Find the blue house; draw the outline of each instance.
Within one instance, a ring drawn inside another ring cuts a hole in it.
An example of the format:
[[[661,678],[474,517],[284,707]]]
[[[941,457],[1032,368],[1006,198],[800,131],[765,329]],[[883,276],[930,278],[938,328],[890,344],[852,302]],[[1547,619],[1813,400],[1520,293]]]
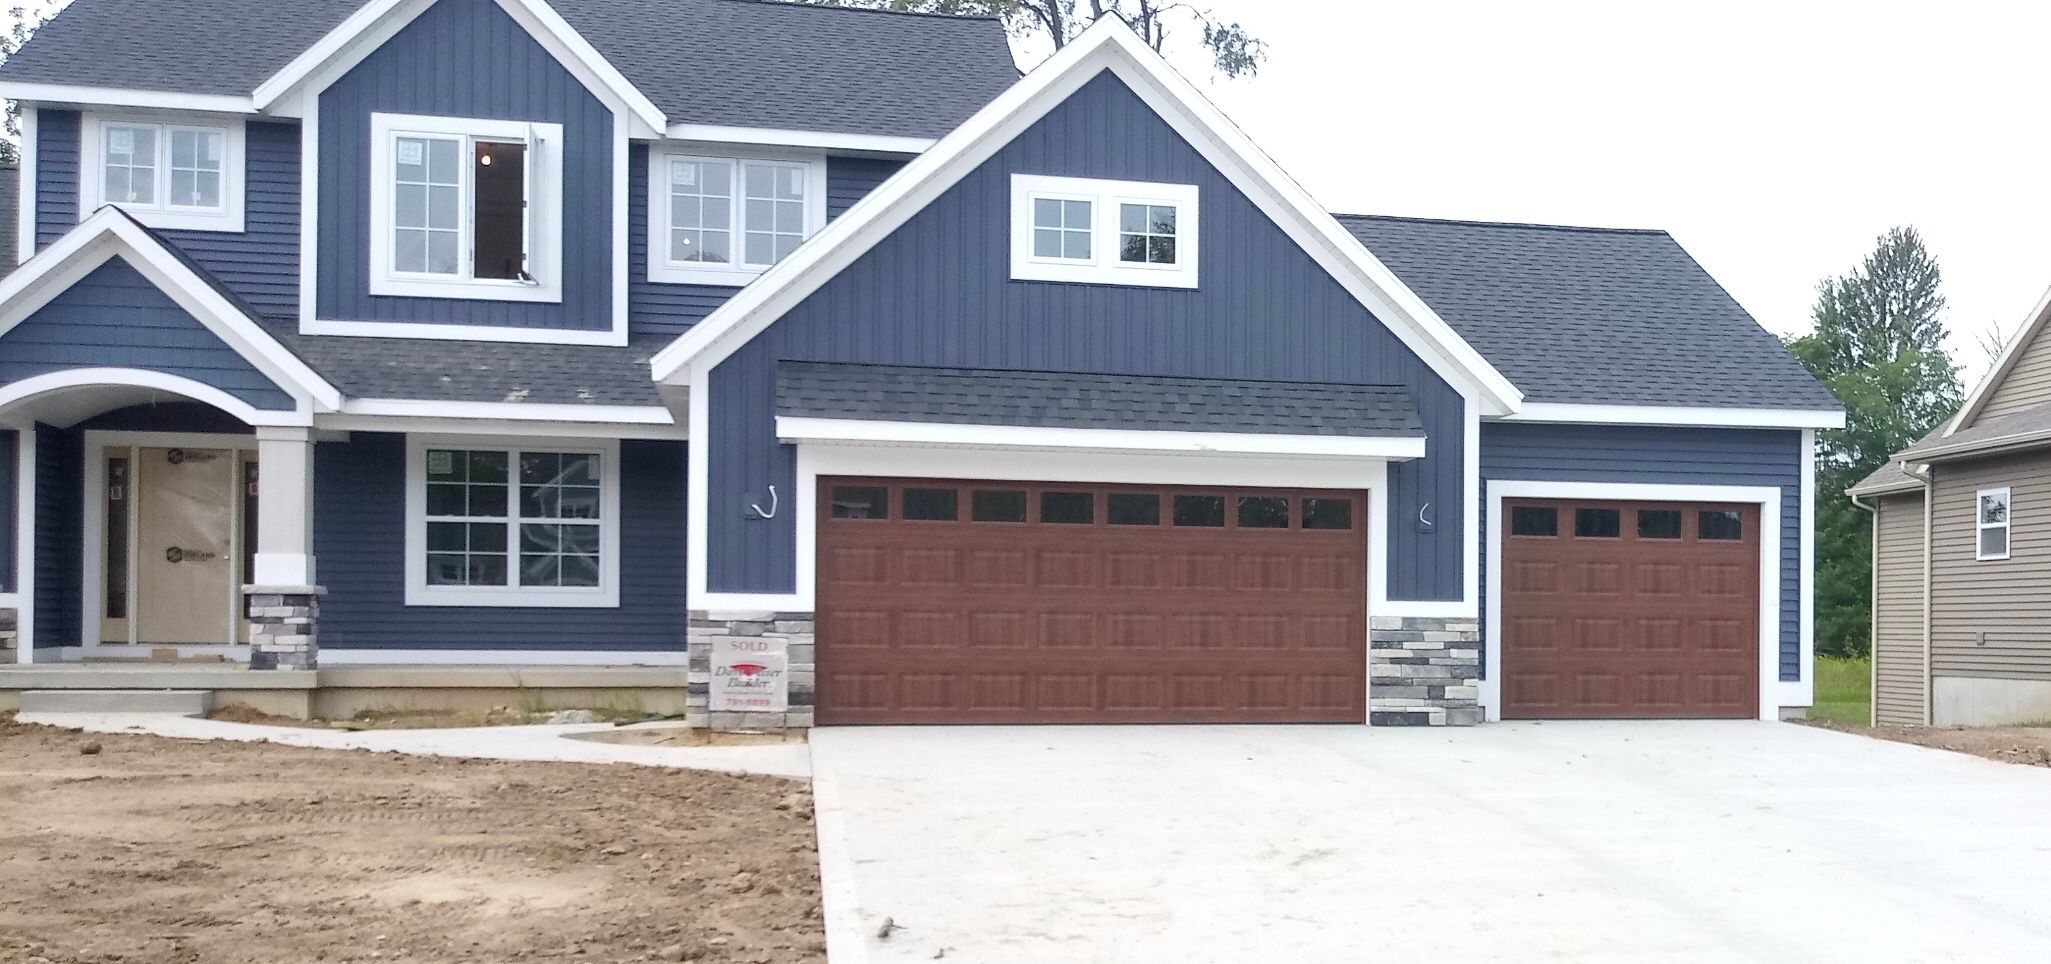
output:
[[[22,104],[21,265],[0,284],[0,400],[10,543],[0,607],[17,610],[20,663],[221,656],[307,689],[447,687],[452,673],[544,668],[564,688],[659,684],[730,723],[1319,721],[1451,725],[1505,717],[1777,717],[1809,706],[1813,431],[1843,423],[1839,405],[1664,232],[1332,215],[1121,25],[1102,23],[1021,78],[997,21],[735,0],[77,0],[0,69],[0,94]]]

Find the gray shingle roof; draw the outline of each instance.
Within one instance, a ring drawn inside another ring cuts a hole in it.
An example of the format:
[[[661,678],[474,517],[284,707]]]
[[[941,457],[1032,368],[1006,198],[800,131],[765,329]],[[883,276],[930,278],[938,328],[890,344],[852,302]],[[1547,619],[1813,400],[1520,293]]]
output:
[[[1355,437],[1421,437],[1424,433],[1406,389],[1394,386],[1361,386],[1217,379],[841,364],[785,361],[777,367],[777,402],[779,415],[870,420],[1065,428],[1142,428],[1156,430]]]
[[[754,0],[548,0],[553,7],[673,122],[938,138],[984,105],[1019,77],[1002,26],[994,19],[893,13]],[[0,68],[0,80],[128,88],[199,94],[246,95],[343,20],[365,0],[75,0]]]
[[[1841,406],[1666,232],[1339,215],[1338,220],[1528,397],[1538,402],[1751,408],[1835,409]]]
[[[1881,494],[1921,489],[1921,480],[1903,471],[1899,462],[1891,460],[1851,487],[1848,492],[1853,495]]]
[[[668,343],[668,338],[639,339],[624,347],[450,341],[363,336],[315,336],[299,334],[291,323],[266,322],[266,330],[349,397],[358,398],[569,404],[659,406],[663,404],[650,375],[649,358]]]
[[[1897,459],[1915,461],[1935,450],[1950,449],[1956,446],[1981,447],[1994,446],[2051,433],[2051,403],[2045,403],[1995,418],[1981,420],[1949,436],[1941,436],[1941,428],[1919,440],[1896,455]]]

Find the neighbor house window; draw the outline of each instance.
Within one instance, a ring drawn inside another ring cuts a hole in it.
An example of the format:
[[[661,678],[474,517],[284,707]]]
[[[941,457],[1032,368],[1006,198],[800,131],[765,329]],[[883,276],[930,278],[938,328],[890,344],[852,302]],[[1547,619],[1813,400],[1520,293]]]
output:
[[[511,445],[415,439],[409,451],[408,605],[563,606],[617,606],[618,534],[617,446],[562,443]]]
[[[649,269],[651,282],[743,284],[785,258],[825,223],[825,163],[823,157],[738,157],[651,150],[649,177]]]
[[[370,293],[384,295],[548,302],[561,301],[561,125],[373,114]]]
[[[1197,223],[1198,189],[1195,185],[1130,182],[1018,174],[1012,176],[1012,279],[1020,280],[1186,288],[1197,287]]]
[[[2000,560],[2009,558],[2011,541],[2011,490],[2007,487],[1980,490],[1977,494],[1976,519],[1976,558],[1980,560]]]
[[[83,164],[79,193],[82,218],[105,205],[115,205],[152,227],[224,231],[243,231],[242,184],[244,126],[239,122],[89,115],[84,118],[80,145]]]

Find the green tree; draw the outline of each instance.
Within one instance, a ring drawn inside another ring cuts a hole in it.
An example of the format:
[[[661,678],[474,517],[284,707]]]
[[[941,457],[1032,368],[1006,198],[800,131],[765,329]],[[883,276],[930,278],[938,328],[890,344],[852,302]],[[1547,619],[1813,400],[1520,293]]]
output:
[[[1941,316],[1946,306],[1939,267],[1912,227],[1896,227],[1880,237],[1873,252],[1852,272],[1820,283],[1812,331],[1789,342],[1789,349],[1848,409],[1845,429],[1819,431],[1816,480],[1816,643],[1819,653],[1860,656],[1870,649],[1871,517],[1847,501],[1846,490],[1957,411],[1962,392],[1957,368],[1941,346],[1947,334]]]
[[[19,4],[10,6],[5,10],[6,26],[0,33],[0,64],[12,56],[52,14],[50,0],[45,0],[33,9]],[[21,135],[18,104],[10,100],[5,105],[5,137],[0,137],[0,163],[18,164],[20,159],[18,141]]]
[[[947,14],[997,16],[1015,36],[1035,35],[1047,38],[1057,50],[1103,16],[1115,17],[1125,23],[1158,53],[1171,35],[1184,28],[1196,28],[1198,41],[1210,54],[1217,72],[1232,78],[1256,74],[1267,53],[1263,42],[1249,34],[1239,22],[1222,20],[1208,11],[1176,0],[958,0],[804,0],[815,4]]]

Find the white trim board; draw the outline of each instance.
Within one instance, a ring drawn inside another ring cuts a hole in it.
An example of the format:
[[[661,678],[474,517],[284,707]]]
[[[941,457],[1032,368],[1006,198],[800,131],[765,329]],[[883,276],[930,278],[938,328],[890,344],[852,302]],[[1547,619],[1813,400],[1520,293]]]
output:
[[[40,104],[155,109],[247,115],[261,113],[251,98],[237,95],[208,95],[137,89],[40,83],[0,82],[0,98]]]
[[[668,126],[666,137],[673,140],[720,144],[731,144],[908,155],[922,153],[938,142],[934,138],[733,126],[681,123]]]
[[[780,416],[776,420],[777,436],[785,443],[870,444],[983,449],[1125,452],[1194,456],[1242,456],[1404,460],[1424,457],[1427,439],[1421,437],[1355,437],[1114,429],[1061,428],[840,419]]]
[[[1102,19],[826,227],[796,254],[777,265],[655,356],[650,367],[657,381],[680,385],[709,370],[884,239],[1101,72],[1111,70],[1340,283],[1432,369],[1491,415],[1508,414],[1521,404],[1521,393],[1196,90],[1115,18]]]
[[[1780,681],[1780,595],[1783,510],[1781,488],[1774,486],[1736,486],[1712,485],[1534,481],[1490,479],[1486,534],[1485,678],[1480,687],[1480,700],[1491,722],[1502,719],[1502,596],[1504,500],[1518,498],[1740,503],[1760,505],[1760,562],[1759,719],[1777,721],[1781,708],[1808,706],[1806,688],[1814,684],[1806,672],[1800,682]]]
[[[1845,412],[1840,409],[1716,408],[1706,407],[1587,404],[1526,401],[1518,412],[1500,419],[1506,422],[1540,422],[1623,425],[1754,428],[1838,429],[1845,426]]]
[[[36,253],[38,145],[38,110],[32,105],[24,103],[19,108],[20,143],[18,149],[17,257],[17,265],[26,261]]]
[[[36,645],[36,531],[37,479],[36,464],[38,431],[31,423],[18,427],[15,475],[14,596],[17,601],[27,601],[27,605],[17,605],[17,663],[33,664]]]

